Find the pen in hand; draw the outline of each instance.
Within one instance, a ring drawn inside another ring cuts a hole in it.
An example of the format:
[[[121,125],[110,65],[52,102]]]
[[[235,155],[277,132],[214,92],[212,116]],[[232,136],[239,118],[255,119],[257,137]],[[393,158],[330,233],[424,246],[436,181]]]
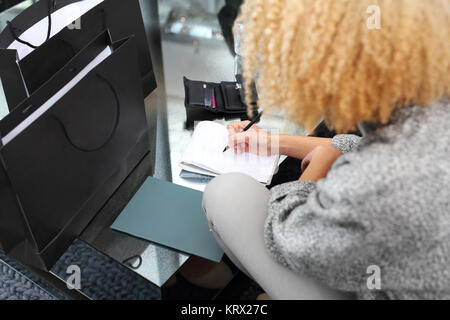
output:
[[[261,117],[263,112],[261,112],[251,121],[250,122],[242,131],[243,132],[248,131],[253,125],[259,121]],[[226,151],[231,148],[228,146],[227,145],[223,151],[223,152],[227,152]]]

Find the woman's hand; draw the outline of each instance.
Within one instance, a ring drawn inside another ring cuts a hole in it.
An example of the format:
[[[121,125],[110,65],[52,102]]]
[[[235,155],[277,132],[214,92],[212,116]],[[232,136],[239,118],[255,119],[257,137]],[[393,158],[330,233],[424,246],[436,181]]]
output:
[[[228,146],[234,150],[238,154],[246,152],[252,153],[260,155],[273,155],[276,151],[272,150],[272,146],[275,146],[274,140],[277,136],[269,133],[265,131],[258,126],[254,125],[248,130],[244,132],[241,131],[251,122],[249,121],[244,121],[240,122],[234,122],[228,125],[227,128],[229,132],[229,139]]]
[[[303,160],[301,166],[303,173],[299,180],[317,181],[321,179],[326,177],[333,164],[341,155],[340,151],[333,146],[328,144],[318,146],[311,151]]]

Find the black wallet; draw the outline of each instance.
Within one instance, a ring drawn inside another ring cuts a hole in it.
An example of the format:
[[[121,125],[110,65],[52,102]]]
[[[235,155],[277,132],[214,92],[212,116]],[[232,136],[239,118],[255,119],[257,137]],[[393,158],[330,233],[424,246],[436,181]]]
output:
[[[218,83],[190,80],[184,77],[185,99],[185,104],[187,119],[186,123],[187,127],[192,127],[194,121],[210,120],[220,118],[232,119],[233,118],[241,118],[241,120],[248,120],[247,110],[247,106],[245,102],[245,93],[243,84],[239,82],[227,82],[225,81]],[[251,107],[257,110],[257,98],[256,89],[252,91]],[[242,77],[237,77],[237,80],[242,79]]]

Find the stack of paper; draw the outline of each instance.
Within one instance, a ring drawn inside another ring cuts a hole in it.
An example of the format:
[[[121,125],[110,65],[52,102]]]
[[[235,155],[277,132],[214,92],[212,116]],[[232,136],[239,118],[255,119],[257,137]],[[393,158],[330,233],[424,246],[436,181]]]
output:
[[[228,143],[229,132],[224,126],[214,122],[208,121],[204,121],[199,123],[195,129],[190,142],[179,164],[183,170],[204,175],[213,176],[234,172],[244,173],[265,184],[270,184],[277,167],[279,156],[264,156],[248,153],[236,154],[233,149],[222,152]]]

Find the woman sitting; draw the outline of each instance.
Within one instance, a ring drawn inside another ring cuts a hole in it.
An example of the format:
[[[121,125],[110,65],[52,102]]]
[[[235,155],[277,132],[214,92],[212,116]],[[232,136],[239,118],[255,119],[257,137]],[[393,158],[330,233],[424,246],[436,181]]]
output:
[[[249,0],[244,3],[240,18],[244,26],[245,75],[247,84],[256,79],[259,89],[261,106],[267,109],[276,106],[285,110],[287,116],[311,130],[322,118],[329,127],[342,134],[359,128],[364,137],[341,134],[329,139],[272,135],[256,127],[244,133],[239,132],[246,123],[230,124],[230,145],[238,152],[257,150],[273,150],[273,143],[279,143],[278,153],[304,159],[301,180],[277,186],[270,191],[250,177],[240,174],[229,174],[218,177],[209,184],[204,195],[204,208],[212,230],[227,255],[244,272],[258,282],[273,299],[347,298],[355,293],[358,298],[408,299],[413,298],[450,299],[450,2],[446,0],[296,0],[288,1],[266,0]]]

